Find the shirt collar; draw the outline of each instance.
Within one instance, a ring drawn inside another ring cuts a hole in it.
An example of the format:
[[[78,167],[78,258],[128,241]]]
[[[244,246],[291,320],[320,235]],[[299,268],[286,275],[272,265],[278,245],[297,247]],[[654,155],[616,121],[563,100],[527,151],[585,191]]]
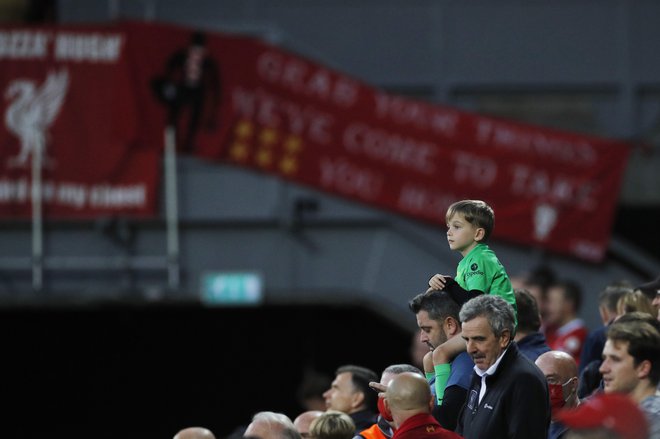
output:
[[[475,373],[480,377],[489,376],[494,374],[498,367],[504,355],[507,351],[509,347],[507,345],[507,347],[500,355],[497,359],[495,363],[489,367],[485,372],[480,369],[475,365],[474,368]]]

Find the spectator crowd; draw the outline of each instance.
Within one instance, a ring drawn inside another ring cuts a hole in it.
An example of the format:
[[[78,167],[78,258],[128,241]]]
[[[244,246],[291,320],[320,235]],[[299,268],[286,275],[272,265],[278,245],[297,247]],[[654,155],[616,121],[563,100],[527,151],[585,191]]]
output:
[[[603,325],[589,332],[579,315],[583,298],[578,283],[556,278],[548,268],[511,279],[487,243],[494,225],[494,213],[487,204],[477,200],[464,200],[453,204],[446,213],[448,246],[463,256],[454,275],[435,274],[429,278],[427,287],[411,298],[408,304],[419,329],[418,339],[426,348],[412,364],[393,364],[378,373],[359,365],[340,365],[329,388],[322,394],[326,406],[300,413],[293,420],[282,413],[258,412],[239,436],[256,439],[304,438],[333,439],[483,438],[557,439],[562,438],[660,439],[660,278],[638,286],[621,280],[602,287],[597,304]],[[213,433],[201,427],[189,427],[178,432],[174,439],[212,439]]]

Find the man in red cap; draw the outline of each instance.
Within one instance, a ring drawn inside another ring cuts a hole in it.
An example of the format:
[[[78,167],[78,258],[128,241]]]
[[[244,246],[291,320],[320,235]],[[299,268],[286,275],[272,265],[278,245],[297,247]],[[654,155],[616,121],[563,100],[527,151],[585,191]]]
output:
[[[462,439],[459,435],[443,428],[431,414],[433,402],[429,386],[425,378],[415,373],[406,372],[398,375],[390,381],[384,396],[384,410],[389,412],[397,428],[392,439]]]
[[[557,415],[558,420],[570,429],[567,439],[599,439],[603,438],[614,439],[645,439],[649,438],[646,418],[636,403],[626,395],[620,394],[599,394],[580,405],[575,409],[560,411]]]

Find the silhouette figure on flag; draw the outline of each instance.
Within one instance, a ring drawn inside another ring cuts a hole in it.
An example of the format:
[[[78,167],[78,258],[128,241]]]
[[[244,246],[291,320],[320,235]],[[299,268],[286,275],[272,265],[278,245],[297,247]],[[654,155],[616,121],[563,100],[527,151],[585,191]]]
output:
[[[185,152],[193,152],[195,148],[195,138],[200,128],[211,131],[217,128],[218,109],[220,101],[220,75],[216,61],[210,57],[206,44],[206,35],[201,32],[194,32],[188,46],[177,51],[170,56],[166,64],[164,74],[152,80],[152,87],[158,99],[167,106],[167,124],[176,127],[178,149]]]

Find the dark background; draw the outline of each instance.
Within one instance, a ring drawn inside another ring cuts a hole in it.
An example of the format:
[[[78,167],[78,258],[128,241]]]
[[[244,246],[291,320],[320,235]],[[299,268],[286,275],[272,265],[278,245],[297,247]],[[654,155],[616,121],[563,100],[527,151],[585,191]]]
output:
[[[247,424],[254,413],[263,410],[280,411],[293,418],[303,410],[295,395],[307,367],[332,376],[338,366],[349,363],[370,367],[379,374],[388,364],[408,362],[411,334],[359,307],[309,306],[211,309],[198,306],[165,306],[104,305],[97,308],[15,309],[0,311],[0,332],[4,349],[1,368],[4,385],[1,397],[10,404],[2,436],[14,438],[72,437],[115,438],[119,437],[170,438],[182,427],[200,425],[209,428],[220,438],[242,424]]]

